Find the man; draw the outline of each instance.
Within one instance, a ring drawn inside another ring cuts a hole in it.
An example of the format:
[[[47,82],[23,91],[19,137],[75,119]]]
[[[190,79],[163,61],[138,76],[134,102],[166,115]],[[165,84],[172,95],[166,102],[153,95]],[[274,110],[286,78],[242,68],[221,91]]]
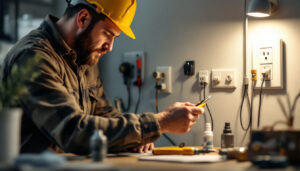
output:
[[[24,111],[22,119],[21,152],[40,152],[48,148],[53,148],[57,147],[66,152],[84,155],[90,153],[89,140],[94,130],[102,129],[108,139],[110,152],[117,152],[128,150],[148,151],[153,147],[153,143],[163,132],[176,133],[185,133],[190,130],[204,110],[190,103],[175,103],[162,112],[157,114],[148,113],[138,114],[125,114],[119,113],[113,108],[104,94],[98,70],[97,63],[100,57],[108,51],[112,51],[114,39],[123,32],[131,38],[135,38],[130,26],[136,10],[136,0],[72,0],[69,4],[64,16],[59,19],[49,15],[38,29],[34,30],[18,42],[6,56],[4,70],[4,79],[10,76],[11,69],[13,65],[21,66],[29,59],[37,55],[42,58],[40,63],[33,69],[40,74],[34,81],[29,81],[27,85],[29,92],[26,96],[22,97],[20,104]]]

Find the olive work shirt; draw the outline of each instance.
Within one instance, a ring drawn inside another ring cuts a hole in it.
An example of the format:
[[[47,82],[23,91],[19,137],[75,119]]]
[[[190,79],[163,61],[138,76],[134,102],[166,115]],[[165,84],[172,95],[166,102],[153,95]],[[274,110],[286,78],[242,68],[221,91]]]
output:
[[[40,27],[32,31],[18,42],[9,52],[6,57],[4,62],[3,77],[4,80],[8,78],[13,65],[16,64],[20,66],[24,65],[25,61],[33,57],[38,54],[41,58],[39,63],[34,70],[41,74],[33,81],[29,81],[25,84],[30,92],[26,95],[22,96],[20,104],[24,113],[22,117],[21,130],[21,152],[40,152],[50,147],[59,147],[65,152],[86,155],[90,153],[90,144],[89,140],[95,130],[102,129],[108,140],[108,147],[110,152],[116,152],[146,144],[155,141],[161,134],[158,122],[153,113],[133,114],[123,114],[118,112],[110,103],[104,92],[99,73],[98,66],[77,65],[76,62],[77,57],[75,51],[68,46],[56,28],[55,23],[59,19],[49,14],[42,23]]]

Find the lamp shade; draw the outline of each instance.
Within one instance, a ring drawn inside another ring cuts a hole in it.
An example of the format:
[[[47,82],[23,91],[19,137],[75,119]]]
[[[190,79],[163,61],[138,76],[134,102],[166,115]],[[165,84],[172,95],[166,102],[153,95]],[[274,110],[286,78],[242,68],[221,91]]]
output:
[[[247,11],[247,15],[255,17],[268,17],[277,10],[278,4],[277,0],[250,0],[248,6]]]

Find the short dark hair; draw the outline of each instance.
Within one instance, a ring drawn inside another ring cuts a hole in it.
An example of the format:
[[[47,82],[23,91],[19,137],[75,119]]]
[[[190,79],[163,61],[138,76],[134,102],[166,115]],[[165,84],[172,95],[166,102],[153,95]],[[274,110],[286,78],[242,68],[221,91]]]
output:
[[[71,18],[81,10],[83,9],[87,9],[90,14],[91,14],[92,18],[92,23],[96,23],[98,21],[103,20],[107,17],[104,14],[100,13],[100,14],[95,11],[95,10],[88,6],[83,4],[79,4],[74,6],[72,5],[68,5],[68,6],[65,11],[64,16],[67,18],[65,19],[69,19]]]

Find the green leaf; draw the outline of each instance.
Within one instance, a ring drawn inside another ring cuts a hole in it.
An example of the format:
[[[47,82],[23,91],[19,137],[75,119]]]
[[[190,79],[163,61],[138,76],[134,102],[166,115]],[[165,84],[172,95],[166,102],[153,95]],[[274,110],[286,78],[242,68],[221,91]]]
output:
[[[25,83],[29,81],[34,81],[34,79],[38,77],[40,74],[36,72],[34,72],[34,67],[40,62],[41,58],[39,55],[36,55],[32,58],[28,59],[25,63],[25,64],[20,67],[16,66],[18,65],[13,65],[9,76],[6,80],[1,82],[0,85],[0,110],[5,106],[9,107],[13,107],[17,106],[18,102],[19,101],[21,96],[28,94],[28,90]]]

